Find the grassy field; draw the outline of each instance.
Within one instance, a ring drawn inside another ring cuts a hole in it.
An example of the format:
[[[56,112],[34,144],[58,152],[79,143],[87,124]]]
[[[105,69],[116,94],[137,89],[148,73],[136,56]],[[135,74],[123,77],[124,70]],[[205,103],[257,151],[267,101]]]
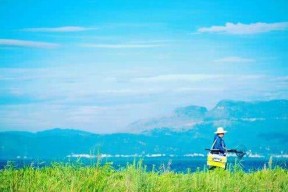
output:
[[[110,164],[102,165],[97,164],[94,166],[84,166],[77,164],[71,164],[55,163],[50,166],[40,168],[34,168],[30,166],[20,169],[16,169],[11,166],[6,166],[6,168],[0,171],[0,191],[62,191],[129,191],[133,192],[140,191],[161,191],[165,192],[174,191],[230,191],[288,191],[288,171],[280,168],[267,169],[246,173],[237,168],[229,170],[218,169],[211,171],[201,171],[182,173],[177,173],[165,170],[158,171],[154,170],[148,172],[140,160],[139,162],[128,165],[119,170],[115,170]]]

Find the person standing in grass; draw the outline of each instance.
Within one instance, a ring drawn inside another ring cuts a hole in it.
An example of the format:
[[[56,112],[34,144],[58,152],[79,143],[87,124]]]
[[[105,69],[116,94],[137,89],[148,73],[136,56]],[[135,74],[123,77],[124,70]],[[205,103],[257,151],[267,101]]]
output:
[[[218,151],[213,153],[217,153],[221,155],[226,156],[227,148],[226,150],[226,145],[223,138],[225,133],[228,131],[225,131],[223,127],[218,127],[216,132],[215,133],[214,139],[212,147],[212,149],[216,150]]]

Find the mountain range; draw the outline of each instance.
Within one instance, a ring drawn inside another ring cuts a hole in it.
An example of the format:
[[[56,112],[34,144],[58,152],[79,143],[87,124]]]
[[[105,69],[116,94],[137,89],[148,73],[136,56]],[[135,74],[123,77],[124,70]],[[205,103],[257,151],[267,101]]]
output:
[[[279,100],[247,102],[241,101],[223,100],[210,110],[200,106],[188,106],[175,109],[173,113],[169,116],[143,120],[139,120],[130,124],[127,133],[101,134],[97,134],[73,129],[63,129],[57,128],[34,133],[30,132],[22,132],[16,131],[0,132],[0,159],[30,158],[33,159],[55,159],[64,158],[72,154],[95,154],[99,153],[115,155],[118,154],[126,155],[135,154],[160,154],[181,155],[197,153],[205,153],[205,148],[209,148],[212,144],[214,132],[218,126],[223,126],[228,132],[225,136],[225,142],[229,148],[234,148],[238,146],[243,146],[254,153],[266,155],[288,153],[288,100]]]

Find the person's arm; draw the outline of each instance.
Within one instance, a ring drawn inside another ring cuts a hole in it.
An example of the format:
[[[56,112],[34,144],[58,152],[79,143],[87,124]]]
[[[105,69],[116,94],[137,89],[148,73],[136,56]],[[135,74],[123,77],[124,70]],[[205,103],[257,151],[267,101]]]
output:
[[[222,138],[221,143],[221,147],[220,151],[223,153],[226,153],[227,150],[226,147],[224,140]]]

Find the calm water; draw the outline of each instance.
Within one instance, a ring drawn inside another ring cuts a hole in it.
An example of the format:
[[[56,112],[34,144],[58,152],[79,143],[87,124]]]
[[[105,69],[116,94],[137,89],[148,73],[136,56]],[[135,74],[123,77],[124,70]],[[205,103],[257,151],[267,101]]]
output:
[[[201,170],[206,169],[206,158],[185,157],[181,158],[177,157],[171,158],[166,157],[148,158],[147,157],[143,159],[143,163],[146,167],[149,172],[154,166],[154,170],[162,171],[167,170],[171,170],[177,172],[185,172],[189,169],[192,171],[199,169]],[[269,159],[263,158],[244,158],[241,162],[242,167],[246,171],[251,171],[261,169],[266,165],[267,168],[268,166]],[[15,168],[20,168],[26,166],[32,166],[41,168],[42,167],[51,165],[52,162],[55,162],[55,160],[51,161],[52,160],[10,160],[13,164]],[[101,164],[104,164],[108,162],[111,163],[114,168],[119,169],[123,168],[129,164],[133,164],[134,161],[138,162],[141,158],[104,158],[101,160]],[[70,162],[75,163],[79,163],[84,166],[95,165],[97,161],[94,159],[83,159],[85,158],[79,160],[73,159],[56,160],[56,162],[60,162],[65,163]],[[279,166],[283,168],[288,169],[288,159],[273,158],[272,167]],[[7,160],[0,160],[0,169],[3,169],[7,164]],[[235,164],[235,159],[231,157],[228,160],[231,166]]]

